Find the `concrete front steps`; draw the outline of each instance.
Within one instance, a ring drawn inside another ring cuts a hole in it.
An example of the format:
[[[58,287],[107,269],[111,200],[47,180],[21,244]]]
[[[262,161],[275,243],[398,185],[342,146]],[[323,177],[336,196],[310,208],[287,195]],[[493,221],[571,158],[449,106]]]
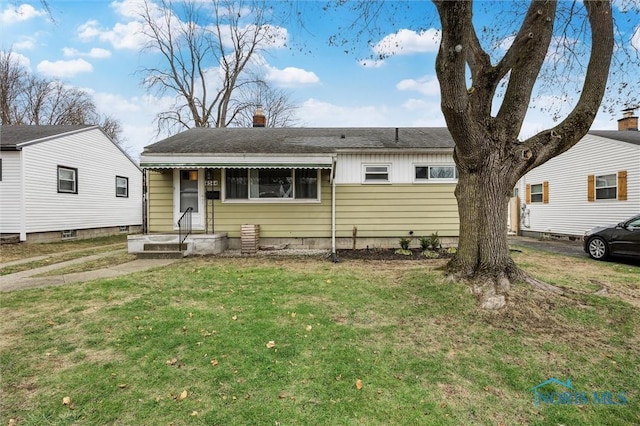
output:
[[[185,257],[186,248],[186,244],[182,244],[182,251],[179,243],[145,243],[144,246],[143,251],[135,253],[138,259],[179,259]]]
[[[136,254],[138,258],[166,259],[173,258],[177,259],[188,256],[213,255],[224,252],[228,247],[228,239],[226,233],[219,233],[215,234],[192,234],[187,237],[182,246],[181,251],[177,234],[134,234],[128,236],[128,252],[132,254]]]

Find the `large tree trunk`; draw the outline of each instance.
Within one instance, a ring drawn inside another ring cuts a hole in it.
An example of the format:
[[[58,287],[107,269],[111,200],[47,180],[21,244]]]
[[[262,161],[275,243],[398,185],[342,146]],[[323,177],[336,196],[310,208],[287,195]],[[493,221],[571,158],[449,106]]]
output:
[[[455,193],[457,199],[460,223],[459,234],[459,250],[448,265],[448,272],[452,278],[467,280],[472,284],[474,293],[479,297],[484,308],[498,309],[504,306],[511,281],[524,277],[511,258],[507,238],[507,223],[508,201],[513,187],[512,180],[504,176],[502,168],[486,167],[476,172],[469,172],[461,169]]]

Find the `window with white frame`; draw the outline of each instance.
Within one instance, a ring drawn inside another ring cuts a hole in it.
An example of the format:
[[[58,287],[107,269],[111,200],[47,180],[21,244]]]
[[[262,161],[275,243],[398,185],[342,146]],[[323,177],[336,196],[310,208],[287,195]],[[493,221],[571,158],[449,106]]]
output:
[[[595,195],[597,200],[602,199],[617,199],[617,176],[614,172],[614,174],[602,175],[595,177]]]
[[[78,176],[77,169],[63,166],[57,166],[58,184],[58,193],[69,193],[78,194]]]
[[[225,169],[225,200],[265,200],[276,201],[299,200],[319,200],[319,169],[292,169]]]
[[[128,177],[116,176],[116,197],[128,197]]]
[[[386,164],[377,164],[375,165],[363,165],[363,171],[364,177],[363,181],[366,183],[389,183],[389,177],[390,165]]]
[[[458,179],[457,168],[453,165],[416,165],[414,177],[415,181],[452,181]]]

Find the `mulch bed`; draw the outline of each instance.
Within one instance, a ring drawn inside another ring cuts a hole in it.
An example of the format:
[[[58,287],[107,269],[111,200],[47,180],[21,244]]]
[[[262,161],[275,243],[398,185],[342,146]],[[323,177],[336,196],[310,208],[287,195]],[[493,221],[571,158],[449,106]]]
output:
[[[376,248],[372,249],[355,249],[357,250],[345,249],[337,250],[336,254],[339,260],[347,260],[351,259],[358,260],[417,260],[440,259],[445,259],[449,258],[453,255],[442,249],[437,251],[439,257],[435,258],[430,258],[423,255],[421,249],[410,249],[411,255],[397,254],[395,248],[388,249]]]

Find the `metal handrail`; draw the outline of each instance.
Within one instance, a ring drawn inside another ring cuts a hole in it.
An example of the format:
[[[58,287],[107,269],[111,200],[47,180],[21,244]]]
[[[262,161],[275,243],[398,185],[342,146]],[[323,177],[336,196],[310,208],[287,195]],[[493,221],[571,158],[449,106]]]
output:
[[[188,207],[181,217],[177,222],[179,230],[179,248],[181,252],[183,249],[183,244],[187,237],[191,234],[192,230],[192,215],[193,209],[192,207]]]

